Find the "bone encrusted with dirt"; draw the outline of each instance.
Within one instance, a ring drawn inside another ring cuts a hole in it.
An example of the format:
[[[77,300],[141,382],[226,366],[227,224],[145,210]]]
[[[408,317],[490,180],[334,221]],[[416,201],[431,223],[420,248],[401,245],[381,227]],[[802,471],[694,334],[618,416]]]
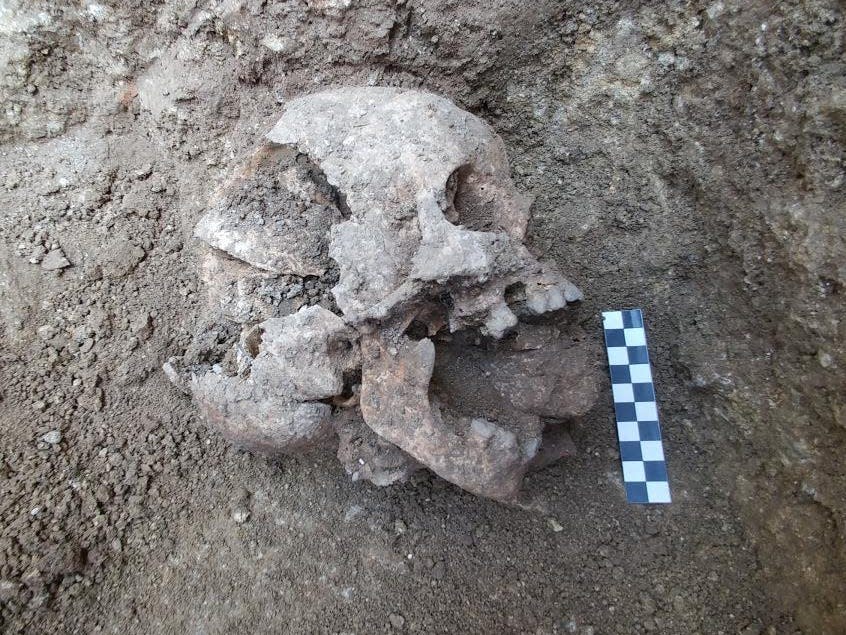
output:
[[[538,261],[523,244],[532,201],[513,186],[503,142],[481,119],[428,92],[373,87],[330,90],[293,100],[257,151],[213,196],[195,231],[204,251],[203,277],[208,293],[208,317],[188,354],[167,364],[166,373],[192,395],[204,418],[237,444],[270,455],[325,449],[335,450],[351,476],[383,485],[402,480],[423,467],[471,492],[500,500],[517,500],[525,471],[551,462],[573,451],[566,425],[590,409],[597,396],[595,353],[579,342],[577,328],[567,333],[543,324],[543,317],[582,299],[581,292],[551,264]],[[295,276],[323,290],[309,304],[296,299],[300,288],[289,286]],[[232,345],[209,352],[207,333],[223,326]]]

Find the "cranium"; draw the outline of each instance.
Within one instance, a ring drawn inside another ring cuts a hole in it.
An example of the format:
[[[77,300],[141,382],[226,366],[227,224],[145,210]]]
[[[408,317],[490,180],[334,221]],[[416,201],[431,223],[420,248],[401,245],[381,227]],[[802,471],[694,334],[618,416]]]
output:
[[[503,142],[484,122],[434,94],[390,88],[345,88],[294,99],[251,159],[214,195],[194,234],[207,246],[203,269],[210,300],[209,320],[185,358],[170,361],[165,370],[193,396],[206,419],[243,446],[271,454],[334,446],[350,475],[386,485],[425,467],[470,492],[502,500],[514,500],[526,470],[553,461],[572,450],[564,422],[587,412],[597,396],[594,362],[572,329],[565,334],[537,318],[581,299],[580,291],[549,264],[539,262],[523,244],[531,201],[512,184]]]

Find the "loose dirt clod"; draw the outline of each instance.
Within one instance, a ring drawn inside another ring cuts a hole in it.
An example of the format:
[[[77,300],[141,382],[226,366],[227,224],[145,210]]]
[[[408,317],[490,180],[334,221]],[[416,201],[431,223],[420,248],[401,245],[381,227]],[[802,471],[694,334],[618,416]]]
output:
[[[194,231],[207,247],[205,274],[209,296],[210,317],[189,355],[169,362],[167,374],[190,391],[206,419],[237,443],[271,455],[335,446],[350,475],[380,484],[396,483],[423,466],[470,492],[504,501],[516,498],[525,471],[569,454],[572,444],[563,425],[592,406],[596,396],[595,372],[588,351],[571,336],[540,324],[520,321],[558,310],[582,298],[581,292],[551,265],[539,262],[523,244],[531,203],[512,183],[503,142],[484,122],[434,94],[387,88],[346,88],[292,100],[265,143],[216,195]]]

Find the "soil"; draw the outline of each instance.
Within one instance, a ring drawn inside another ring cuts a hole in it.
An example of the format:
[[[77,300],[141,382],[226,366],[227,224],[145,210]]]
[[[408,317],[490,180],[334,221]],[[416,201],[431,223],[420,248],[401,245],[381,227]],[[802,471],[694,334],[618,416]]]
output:
[[[843,4],[832,0],[674,2],[385,0],[254,0],[82,3],[3,0],[0,4],[0,505],[0,629],[10,633],[448,632],[581,633],[841,633],[846,631],[846,403],[844,334],[846,85]],[[586,300],[566,316],[601,346],[601,309],[643,307],[655,372],[674,502],[667,506],[628,505],[622,489],[610,394],[573,428],[578,454],[528,478],[530,503],[517,508],[474,497],[426,473],[388,489],[350,481],[334,457],[314,456],[271,462],[232,447],[200,421],[189,400],[166,381],[161,364],[186,350],[202,317],[197,245],[190,235],[211,191],[259,143],[289,98],[329,86],[384,85],[431,89],[487,120],[506,141],[518,186],[535,197],[530,246],[582,288]]]

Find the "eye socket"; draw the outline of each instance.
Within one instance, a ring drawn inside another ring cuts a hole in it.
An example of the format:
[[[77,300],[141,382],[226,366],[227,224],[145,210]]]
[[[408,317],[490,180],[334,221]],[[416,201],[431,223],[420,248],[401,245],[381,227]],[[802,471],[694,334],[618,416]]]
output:
[[[426,324],[419,320],[414,319],[406,329],[404,334],[411,339],[415,341],[418,341],[428,337],[428,328]]]
[[[447,180],[446,187],[446,207],[444,215],[451,223],[476,231],[490,231],[495,225],[490,202],[485,194],[486,186],[483,175],[479,174],[472,165],[465,164],[452,172]]]
[[[526,297],[526,293],[525,284],[521,282],[516,282],[505,287],[504,296],[505,301],[508,305],[525,301]]]
[[[353,343],[344,337],[333,338],[329,343],[329,354],[346,354],[353,350]]]

